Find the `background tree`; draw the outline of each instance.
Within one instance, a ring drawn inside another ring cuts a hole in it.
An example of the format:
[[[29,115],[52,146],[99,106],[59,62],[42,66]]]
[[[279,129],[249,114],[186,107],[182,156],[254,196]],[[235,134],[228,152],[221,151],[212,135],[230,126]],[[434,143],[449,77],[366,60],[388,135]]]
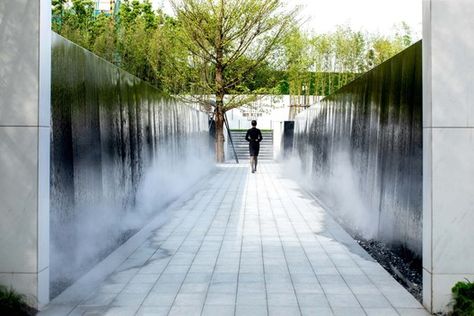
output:
[[[87,49],[91,50],[91,44],[94,40],[96,35],[94,27],[95,21],[94,13],[95,3],[91,0],[73,0],[72,2],[61,0],[55,0],[53,3],[53,21],[52,26],[53,30],[59,33],[79,45]]]
[[[156,30],[153,35],[149,40],[150,42],[149,61],[156,79],[155,86],[162,91],[171,95],[176,95],[189,93],[189,72],[188,57],[189,55],[186,49],[176,35],[179,29],[177,20],[161,13],[161,17]]]
[[[332,61],[333,57],[331,40],[330,35],[324,34],[322,35],[317,35],[309,39],[309,44],[312,49],[310,51],[312,52],[311,57],[311,67],[315,73],[315,89],[314,94],[322,96],[331,93],[330,80],[330,74],[332,67]]]
[[[183,42],[192,56],[191,67],[199,70],[192,81],[199,89],[201,95],[210,94],[215,95],[216,103],[214,114],[216,123],[216,159],[219,163],[224,161],[224,138],[223,129],[225,112],[249,102],[244,98],[231,98],[224,103],[224,96],[238,90],[245,77],[262,64],[288,31],[294,16],[294,11],[285,13],[282,9],[283,3],[279,0],[170,0],[182,30],[179,34]]]
[[[121,4],[118,18],[117,33],[117,46],[119,57],[117,61],[121,67],[152,84],[155,84],[156,78],[150,62],[150,51],[153,44],[151,40],[156,32],[158,32],[157,27],[161,17],[153,12],[151,3],[148,1],[142,2],[136,0],[132,1],[125,1]]]
[[[306,35],[297,29],[288,37],[283,50],[287,58],[285,59],[287,77],[290,94],[302,95],[309,92],[314,95],[323,96],[330,94],[356,78],[359,74],[363,73],[390,58],[412,44],[411,33],[409,28],[405,23],[401,23],[395,30],[394,34],[390,36],[383,36],[376,34],[371,34],[355,31],[346,26],[340,26],[332,33],[314,35],[312,36]],[[299,98],[295,97],[291,104],[300,104]],[[302,87],[310,87],[303,94]],[[300,55],[303,58],[295,58]]]
[[[362,73],[386,60],[410,45],[412,41],[410,28],[404,22],[396,26],[392,35],[384,35],[356,32],[346,26],[340,26],[332,33],[313,35],[303,32],[300,25],[295,24],[295,11],[286,11],[282,6],[282,0],[171,0],[176,14],[169,17],[160,10],[153,11],[150,1],[123,0],[117,14],[96,13],[93,0],[53,0],[52,19],[53,30],[129,72],[147,81],[165,93],[198,101],[204,103],[209,107],[209,99],[212,94],[216,98],[215,115],[217,131],[216,156],[218,162],[224,161],[223,136],[224,115],[226,111],[249,103],[256,99],[255,94],[291,94],[292,104],[302,104],[301,95],[329,95]]]
[[[377,65],[392,57],[403,50],[409,46],[413,43],[411,35],[411,31],[409,26],[405,22],[401,22],[400,24],[394,26],[394,34],[390,35],[379,35],[381,34],[370,35],[369,44],[369,52],[367,58],[372,63],[371,65],[372,67]]]
[[[53,0],[52,12],[53,16],[53,30],[109,61],[147,81],[165,93],[173,95],[203,95],[207,97],[214,93],[208,83],[215,79],[215,65],[199,56],[191,53],[189,49],[190,45],[183,34],[183,21],[177,16],[168,16],[160,10],[153,11],[149,1],[124,0],[117,14],[98,14],[94,9],[94,2],[90,0]],[[356,32],[345,26],[338,27],[335,32],[324,34],[312,35],[302,32],[300,25],[291,25],[289,35],[279,39],[267,57],[243,76],[240,69],[254,63],[258,57],[247,52],[232,65],[226,68],[226,76],[230,78],[237,77],[240,81],[226,91],[233,94],[293,94],[292,104],[300,104],[304,86],[304,94],[321,95],[330,94],[357,76],[401,51],[412,43],[411,31],[407,24],[402,22],[394,27],[393,35],[385,35]],[[243,98],[233,98],[232,104],[242,104]]]
[[[284,44],[284,48],[286,60],[286,71],[288,75],[289,89],[290,99],[291,105],[295,105],[299,106],[304,105],[301,97],[303,96],[303,101],[310,91],[310,68],[312,60],[311,59],[311,45],[309,45],[309,39],[307,35],[302,32],[295,24],[291,31],[285,39]]]

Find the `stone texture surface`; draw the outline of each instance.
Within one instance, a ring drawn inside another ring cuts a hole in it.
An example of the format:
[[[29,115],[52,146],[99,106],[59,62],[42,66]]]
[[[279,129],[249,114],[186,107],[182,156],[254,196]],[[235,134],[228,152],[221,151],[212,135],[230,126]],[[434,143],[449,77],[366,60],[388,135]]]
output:
[[[50,80],[51,64],[51,0],[19,1],[3,1],[0,5],[0,80],[0,240],[0,283],[12,287],[26,296],[29,304],[36,307],[46,304],[49,298],[49,178],[50,104],[51,84]]]
[[[86,284],[81,280],[63,295],[58,296],[40,315],[85,315],[313,315],[370,315],[391,314],[396,315],[427,314],[421,305],[358,245],[295,181],[284,177],[278,164],[261,164],[257,174],[251,174],[246,165],[220,165],[217,173],[200,183],[191,194],[176,201],[167,211],[171,219],[160,228],[151,223],[141,241],[133,240],[134,248],[127,244],[117,250],[123,260],[100,267],[112,271],[102,282]]]
[[[472,280],[474,273],[474,240],[471,227],[474,223],[474,166],[472,162],[474,158],[474,82],[473,78],[474,60],[474,46],[472,40],[474,20],[468,18],[474,13],[474,2],[466,0],[424,0],[423,5],[423,111],[424,115],[423,126],[424,139],[423,150],[424,177],[423,210],[423,251],[424,305],[433,312],[448,311],[451,298],[451,289],[457,281],[462,281],[467,278]]]

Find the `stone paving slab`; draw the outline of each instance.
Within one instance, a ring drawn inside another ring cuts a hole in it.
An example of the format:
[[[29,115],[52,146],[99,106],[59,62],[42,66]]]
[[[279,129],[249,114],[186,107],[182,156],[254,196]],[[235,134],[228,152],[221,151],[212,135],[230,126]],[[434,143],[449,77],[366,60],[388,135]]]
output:
[[[418,301],[401,286],[352,239],[327,213],[315,199],[310,196],[293,180],[284,177],[277,163],[263,163],[256,174],[250,173],[247,165],[219,165],[217,173],[197,185],[192,196],[182,197],[167,209],[165,225],[158,218],[151,222],[140,232],[101,263],[100,269],[96,268],[48,305],[39,315],[252,315],[352,315],[429,315]]]

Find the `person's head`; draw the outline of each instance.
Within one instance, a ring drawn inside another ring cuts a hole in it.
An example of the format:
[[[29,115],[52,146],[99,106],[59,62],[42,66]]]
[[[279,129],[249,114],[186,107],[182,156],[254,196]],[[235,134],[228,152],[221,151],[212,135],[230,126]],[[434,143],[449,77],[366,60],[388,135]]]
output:
[[[256,120],[252,120],[251,123],[251,124],[254,128],[255,126],[256,128],[257,122]]]

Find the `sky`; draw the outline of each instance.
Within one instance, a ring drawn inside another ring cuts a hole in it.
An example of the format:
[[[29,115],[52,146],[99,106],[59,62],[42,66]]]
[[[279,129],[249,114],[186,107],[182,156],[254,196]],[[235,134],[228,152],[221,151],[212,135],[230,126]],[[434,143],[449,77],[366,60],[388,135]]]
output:
[[[393,33],[393,26],[403,21],[407,23],[411,28],[413,32],[413,40],[421,39],[421,34],[422,0],[288,0],[283,2],[290,8],[297,6],[301,7],[299,16],[303,24],[303,28],[310,32],[317,33],[327,33],[335,30],[338,25],[348,25],[354,30],[367,31],[371,33],[378,33],[384,35],[388,35]],[[164,8],[165,12],[172,13],[168,0],[152,0],[155,7],[159,6]]]
[[[306,20],[305,27],[317,33],[324,33],[329,32],[335,29],[337,25],[347,25],[356,30],[365,30],[373,33],[388,34],[392,31],[393,25],[404,21],[410,26],[414,33],[421,37],[422,0],[289,0],[291,2],[302,6],[301,17]]]

